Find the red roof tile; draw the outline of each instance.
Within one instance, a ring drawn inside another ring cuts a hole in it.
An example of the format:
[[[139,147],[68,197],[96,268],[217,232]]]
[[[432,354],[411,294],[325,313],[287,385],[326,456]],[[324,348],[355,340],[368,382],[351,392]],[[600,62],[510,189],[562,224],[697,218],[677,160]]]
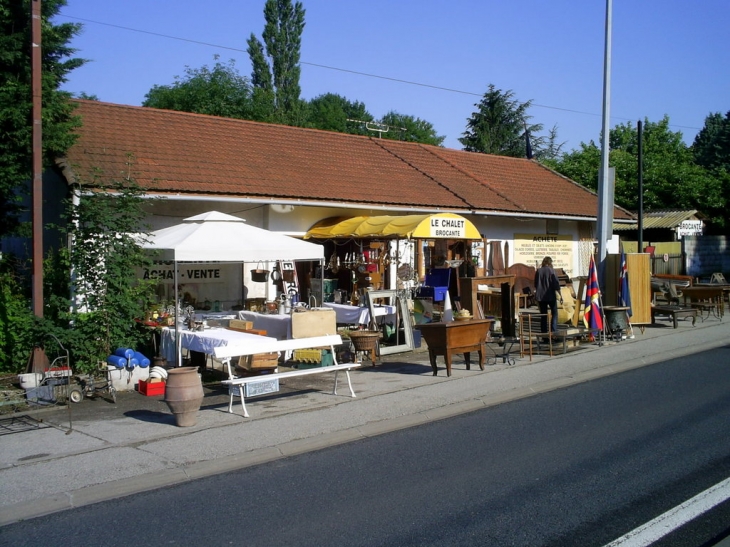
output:
[[[126,171],[127,156],[133,155],[133,176],[139,184],[153,192],[287,200],[298,200],[378,205],[425,210],[484,211],[595,217],[597,212],[597,198],[595,194],[533,161],[452,150],[438,147],[323,131],[171,111],[79,100],[77,112],[83,121],[78,140],[68,153],[68,162],[78,177],[97,169],[107,176],[117,176]],[[617,209],[615,218],[631,218]]]

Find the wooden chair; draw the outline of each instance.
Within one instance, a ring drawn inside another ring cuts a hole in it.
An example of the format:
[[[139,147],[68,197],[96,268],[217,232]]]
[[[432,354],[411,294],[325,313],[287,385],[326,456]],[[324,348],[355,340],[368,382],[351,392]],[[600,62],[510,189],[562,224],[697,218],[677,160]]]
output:
[[[518,315],[519,329],[520,351],[520,356],[523,357],[528,354],[531,362],[533,354],[533,347],[538,351],[541,351],[543,345],[547,345],[549,355],[553,357],[552,334],[551,329],[550,314],[521,313]],[[542,332],[542,321],[543,317],[547,320],[548,332]],[[547,342],[542,341],[547,338]]]
[[[678,305],[680,304],[680,297],[682,297],[682,292],[678,291],[675,284],[670,281],[667,286],[667,290],[665,294],[665,297],[669,304],[673,304]]]

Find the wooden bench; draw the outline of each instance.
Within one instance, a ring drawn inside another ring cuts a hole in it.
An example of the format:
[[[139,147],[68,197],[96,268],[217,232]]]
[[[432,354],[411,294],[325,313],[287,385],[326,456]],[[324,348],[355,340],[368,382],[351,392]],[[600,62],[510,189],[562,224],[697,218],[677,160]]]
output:
[[[342,344],[342,338],[338,335],[326,335],[306,338],[272,341],[268,340],[244,345],[228,345],[215,348],[215,356],[223,361],[227,367],[230,379],[221,382],[229,387],[230,398],[228,412],[233,413],[233,396],[240,396],[244,417],[249,417],[245,403],[245,397],[246,385],[265,382],[272,380],[332,372],[335,374],[333,394],[337,394],[338,373],[343,370],[347,377],[348,384],[352,398],[356,397],[351,382],[349,373],[350,369],[361,367],[360,363],[337,364],[334,346]],[[236,377],[233,373],[231,366],[231,358],[267,353],[320,347],[328,347],[332,353],[333,365],[283,372],[279,372],[253,377]]]

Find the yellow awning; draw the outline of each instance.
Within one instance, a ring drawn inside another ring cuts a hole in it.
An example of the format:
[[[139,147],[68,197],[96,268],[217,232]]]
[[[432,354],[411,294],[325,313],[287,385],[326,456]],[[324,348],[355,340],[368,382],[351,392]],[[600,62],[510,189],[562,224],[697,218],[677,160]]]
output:
[[[472,222],[459,215],[450,213],[436,214],[410,215],[401,216],[341,217],[331,217],[320,221],[313,225],[304,237],[305,239],[314,238],[320,239],[357,237],[362,238],[390,238],[441,239],[482,239],[481,235]]]

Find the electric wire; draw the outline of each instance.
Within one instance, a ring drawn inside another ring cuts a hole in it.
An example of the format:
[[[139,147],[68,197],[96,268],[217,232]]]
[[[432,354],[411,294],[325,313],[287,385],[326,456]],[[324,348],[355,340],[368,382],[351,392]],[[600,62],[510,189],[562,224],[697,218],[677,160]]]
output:
[[[481,97],[485,94],[407,80],[386,76],[374,74],[300,60],[300,64],[329,70],[400,83],[471,96]],[[217,44],[150,31],[104,22],[59,13],[57,16],[73,20],[121,29],[122,30],[155,36],[167,39],[179,41],[242,53],[247,53],[247,51],[239,48]],[[530,104],[535,107],[571,113],[598,117],[603,114],[534,103]],[[700,131],[702,128],[670,124],[673,127]],[[633,121],[633,118],[611,115],[612,119],[628,121]]]

